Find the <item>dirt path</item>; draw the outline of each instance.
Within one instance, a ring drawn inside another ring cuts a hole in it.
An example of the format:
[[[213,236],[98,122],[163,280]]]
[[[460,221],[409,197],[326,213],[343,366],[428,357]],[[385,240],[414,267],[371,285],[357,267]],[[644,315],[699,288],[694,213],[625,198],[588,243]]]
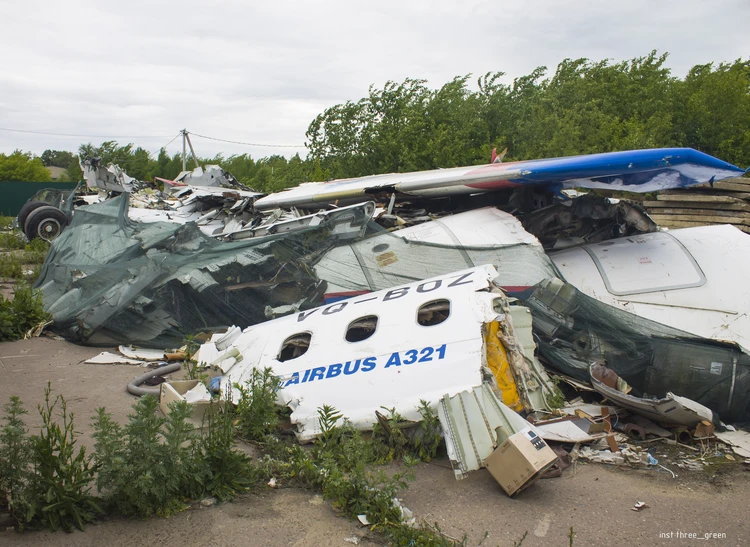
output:
[[[478,545],[487,532],[483,546],[511,547],[527,533],[523,546],[569,546],[568,533],[573,526],[575,546],[595,546],[708,545],[733,546],[750,545],[750,521],[747,508],[750,497],[750,472],[740,464],[720,473],[678,471],[676,480],[667,472],[624,470],[592,464],[568,469],[561,478],[540,481],[515,499],[509,499],[486,471],[477,471],[462,481],[456,481],[445,459],[415,467],[416,481],[400,496],[418,519],[438,524],[445,533],[460,540],[466,533],[469,547]],[[361,545],[382,545],[382,541],[368,535],[367,529],[336,515],[334,509],[313,492],[282,488],[248,495],[236,501],[209,508],[194,508],[168,519],[112,520],[87,527],[86,532],[73,534],[42,532],[19,534],[0,530],[0,545],[121,546],[153,545],[208,546],[245,545],[282,546],[352,545],[343,538],[363,537]],[[84,442],[90,442],[89,420],[98,406],[105,406],[124,422],[134,399],[124,391],[126,383],[143,371],[136,366],[85,365],[80,362],[100,351],[46,338],[0,344],[0,402],[5,403],[10,395],[20,395],[30,413],[26,423],[33,427],[40,423],[35,411],[49,379],[54,390],[66,396]],[[631,508],[638,499],[647,502],[651,507],[636,513]],[[693,538],[679,537],[680,533],[697,535]],[[719,536],[705,539],[710,532]]]

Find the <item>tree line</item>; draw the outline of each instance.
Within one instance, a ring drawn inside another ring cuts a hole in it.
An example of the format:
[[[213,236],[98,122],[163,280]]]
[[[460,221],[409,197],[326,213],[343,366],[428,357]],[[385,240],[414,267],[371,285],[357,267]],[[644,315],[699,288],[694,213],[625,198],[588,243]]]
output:
[[[506,161],[657,147],[691,147],[743,167],[750,165],[750,61],[740,59],[729,63],[695,65],[683,79],[672,76],[665,64],[668,55],[653,53],[621,62],[564,59],[550,77],[546,67],[540,67],[506,85],[503,72],[491,72],[479,77],[473,87],[470,75],[458,76],[438,89],[431,89],[425,80],[408,78],[400,83],[389,81],[381,88],[371,86],[366,97],[329,107],[312,121],[306,133],[307,158],[274,155],[256,159],[247,154],[201,158],[200,163],[220,164],[240,181],[260,191],[271,192],[294,186],[299,183],[390,172],[400,172],[488,163],[492,148],[508,149]],[[79,155],[98,155],[106,162],[117,163],[136,179],[173,178],[182,170],[181,155],[170,155],[163,149],[153,158],[144,148],[107,141],[96,147],[89,143],[80,146]],[[39,159],[43,164],[64,167],[72,181],[80,177],[75,153],[46,150]],[[3,168],[4,156],[0,154],[0,180],[5,180]]]

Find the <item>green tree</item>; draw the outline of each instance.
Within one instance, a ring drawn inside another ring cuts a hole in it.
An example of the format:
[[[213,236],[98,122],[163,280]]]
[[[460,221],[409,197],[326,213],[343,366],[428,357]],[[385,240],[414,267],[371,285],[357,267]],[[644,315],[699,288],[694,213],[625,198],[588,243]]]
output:
[[[744,61],[740,59],[731,63],[720,63],[717,68],[711,63],[693,67],[684,80],[676,84],[676,101],[680,108],[675,108],[675,118],[679,139],[687,146],[693,147],[741,166],[750,165],[750,61]]]
[[[40,157],[44,166],[48,167],[52,166],[64,168],[68,168],[70,164],[74,159],[77,161],[77,157],[74,153],[66,151],[50,150],[48,149],[43,152]]]
[[[30,154],[17,150],[11,154],[7,155],[0,153],[0,181],[51,182],[51,174],[44,166],[41,159]]]
[[[477,91],[468,88],[469,76],[456,77],[436,91],[428,88],[424,80],[407,79],[402,83],[387,82],[382,89],[371,87],[366,97],[330,107],[312,121],[306,134],[312,180],[476,164],[488,161],[491,147],[508,148],[507,160],[553,157],[642,148],[682,146],[695,148],[741,166],[750,165],[750,61],[695,66],[683,81],[673,76],[666,66],[667,55],[652,51],[648,55],[617,63],[584,59],[564,59],[549,78],[546,67],[540,67],[506,85],[502,81],[504,72],[489,72],[477,80]]]

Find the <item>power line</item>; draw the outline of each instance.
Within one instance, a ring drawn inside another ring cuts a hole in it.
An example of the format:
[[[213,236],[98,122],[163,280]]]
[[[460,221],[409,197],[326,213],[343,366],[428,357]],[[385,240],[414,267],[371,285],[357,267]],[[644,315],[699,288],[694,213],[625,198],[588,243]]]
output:
[[[170,136],[164,135],[134,136],[123,136],[101,135],[86,135],[78,134],[58,133],[16,129],[0,127],[0,131],[5,131],[23,133],[43,135],[60,136],[86,138],[94,138],[117,139],[134,139],[141,138],[145,139],[158,138],[167,138]]]
[[[305,145],[269,144],[253,143],[238,141],[230,140],[212,137],[198,134],[193,132],[189,132],[190,135],[205,139],[228,143],[244,145],[249,146],[266,147],[277,148],[305,148]]]
[[[161,149],[165,149],[173,142],[179,137],[183,134],[181,133],[179,133],[173,137],[167,144],[161,147]]]
[[[145,139],[166,138],[170,137],[165,135],[127,136],[101,135],[90,135],[48,132],[27,130],[0,127],[0,131],[4,131],[22,133],[42,135],[71,137],[86,138],[121,139]],[[190,132],[190,134],[196,137],[221,142],[250,146],[276,148],[305,148],[305,145],[272,144],[254,143],[223,139]],[[181,132],[165,145],[167,146],[172,143],[175,139],[181,135]]]

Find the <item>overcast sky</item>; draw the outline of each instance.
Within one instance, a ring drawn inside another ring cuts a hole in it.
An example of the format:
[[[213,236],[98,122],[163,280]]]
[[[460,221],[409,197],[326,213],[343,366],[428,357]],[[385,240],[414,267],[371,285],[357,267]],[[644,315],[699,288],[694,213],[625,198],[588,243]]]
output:
[[[311,120],[329,106],[363,97],[372,83],[379,88],[388,80],[401,81],[406,77],[427,79],[430,87],[440,87],[455,76],[503,70],[509,82],[543,64],[552,72],[563,58],[626,60],[652,51],[669,52],[668,64],[674,76],[683,77],[694,64],[750,59],[750,0],[673,0],[586,1],[580,0],[507,1],[381,0],[373,3],[352,0],[266,1],[174,1],[0,0],[0,52],[0,128],[36,132],[74,134],[70,137],[0,130],[0,152],[9,153],[18,148],[39,154],[46,149],[77,150],[79,143],[112,139],[156,152],[183,128],[196,134],[251,143],[300,147],[246,146],[193,138],[197,155],[249,153],[253,156],[304,154],[305,132]],[[168,146],[170,154],[181,150],[179,138]]]

